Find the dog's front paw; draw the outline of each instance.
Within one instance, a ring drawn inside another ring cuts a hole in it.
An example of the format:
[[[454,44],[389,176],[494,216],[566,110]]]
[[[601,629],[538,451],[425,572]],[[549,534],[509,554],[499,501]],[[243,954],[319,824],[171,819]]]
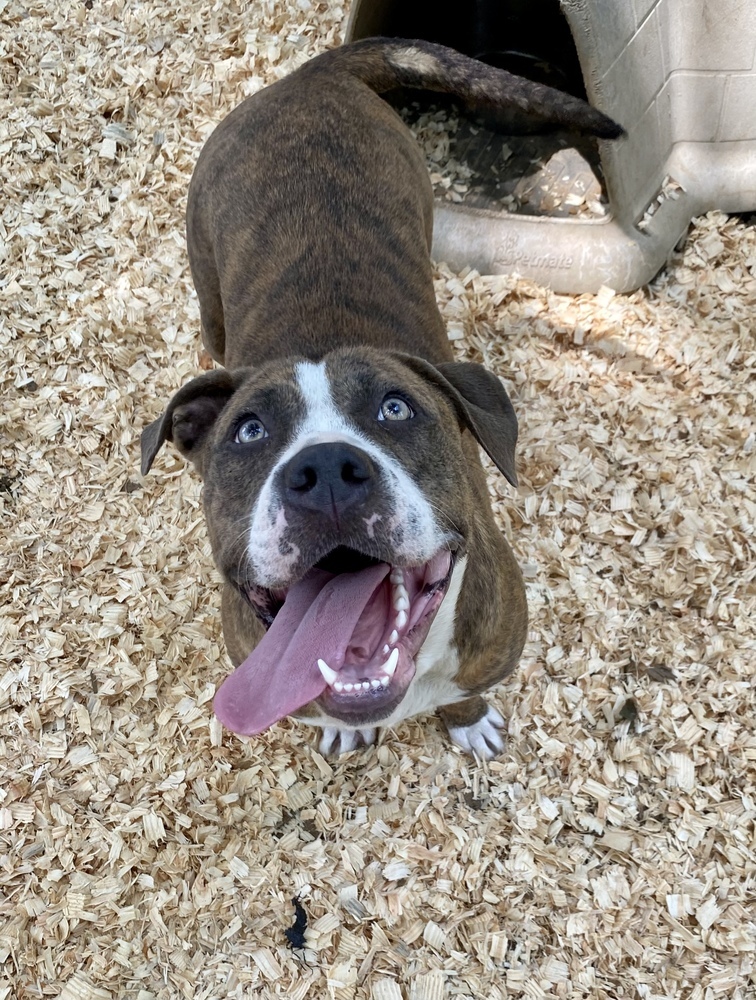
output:
[[[488,706],[486,714],[477,721],[467,726],[448,726],[448,733],[453,743],[471,755],[476,754],[480,759],[489,760],[501,753],[504,749],[505,741],[503,730],[505,726],[505,720],[495,708]]]
[[[324,756],[330,755],[335,756],[351,751],[361,743],[368,747],[375,742],[377,735],[377,728],[367,728],[354,730],[333,726],[323,727],[323,731],[318,748],[320,753]]]

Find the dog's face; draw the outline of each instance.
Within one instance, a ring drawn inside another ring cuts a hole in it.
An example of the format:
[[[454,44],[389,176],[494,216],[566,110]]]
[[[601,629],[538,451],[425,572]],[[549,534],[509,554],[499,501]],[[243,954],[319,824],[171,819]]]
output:
[[[403,699],[416,672],[415,660],[449,589],[456,560],[466,549],[474,506],[463,436],[470,429],[508,478],[514,482],[515,416],[500,382],[479,366],[448,363],[435,367],[417,358],[368,349],[345,349],[328,354],[323,361],[288,360],[233,372],[215,371],[196,379],[177,393],[164,416],[143,434],[143,471],[147,470],[163,440],[170,439],[196,464],[204,478],[207,521],[216,562],[230,584],[239,590],[268,631],[254,652],[221,687],[214,706],[220,719],[236,732],[253,733],[306,704],[316,702],[320,713],[348,724],[368,726],[388,717]]]

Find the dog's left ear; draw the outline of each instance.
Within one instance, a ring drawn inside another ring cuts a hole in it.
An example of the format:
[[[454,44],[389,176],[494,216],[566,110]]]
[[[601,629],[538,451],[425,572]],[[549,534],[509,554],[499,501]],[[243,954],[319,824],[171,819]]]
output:
[[[498,378],[481,365],[475,363],[445,362],[435,366],[417,357],[404,357],[405,362],[414,370],[440,389],[453,404],[461,423],[469,429],[507,480],[514,486],[518,485],[515,467],[515,449],[518,433],[518,423],[511,401]]]
[[[159,449],[165,441],[173,441],[181,453],[194,462],[201,473],[202,445],[220,413],[240,384],[240,373],[232,373],[224,369],[218,369],[203,374],[185,385],[172,397],[164,414],[145,428],[141,436],[141,475],[147,474]]]

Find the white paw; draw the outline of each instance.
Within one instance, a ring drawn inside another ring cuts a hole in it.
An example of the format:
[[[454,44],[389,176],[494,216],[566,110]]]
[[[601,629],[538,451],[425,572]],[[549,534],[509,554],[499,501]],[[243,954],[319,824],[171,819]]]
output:
[[[448,732],[453,743],[469,754],[474,754],[484,760],[489,760],[501,753],[504,748],[505,741],[503,731],[506,722],[495,708],[489,706],[486,715],[476,722],[468,726],[449,727]]]
[[[375,742],[377,735],[377,728],[368,728],[355,730],[332,726],[323,727],[323,732],[318,747],[319,751],[323,756],[338,755],[351,751],[361,742],[366,746],[370,746]]]

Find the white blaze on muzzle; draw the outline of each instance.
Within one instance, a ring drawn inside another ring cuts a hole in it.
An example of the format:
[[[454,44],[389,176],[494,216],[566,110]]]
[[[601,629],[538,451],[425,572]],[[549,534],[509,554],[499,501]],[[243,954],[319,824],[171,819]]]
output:
[[[371,458],[390,498],[391,508],[385,512],[388,528],[399,539],[394,556],[395,560],[413,564],[425,563],[444,544],[445,534],[438,525],[431,504],[394,455],[378,446],[350,422],[333,398],[325,363],[301,362],[295,368],[296,382],[304,402],[305,415],[267,478],[253,507],[248,536],[248,553],[256,585],[274,587],[288,578],[299,557],[299,550],[287,537],[288,527],[281,488],[281,471],[302,449],[319,444],[343,442],[360,449]]]

